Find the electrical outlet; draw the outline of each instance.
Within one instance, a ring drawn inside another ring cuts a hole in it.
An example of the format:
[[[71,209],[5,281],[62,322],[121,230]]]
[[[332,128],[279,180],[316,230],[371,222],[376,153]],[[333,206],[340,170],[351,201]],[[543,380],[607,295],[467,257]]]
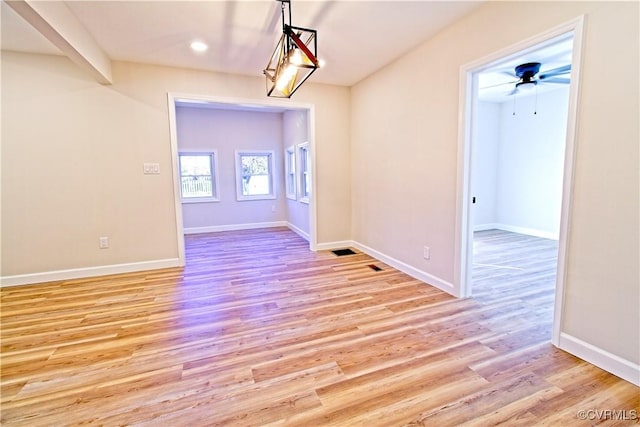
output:
[[[428,246],[424,246],[423,255],[424,259],[429,260],[430,258],[430,248]]]
[[[99,247],[100,249],[104,249],[109,248],[109,238],[107,237],[100,237],[99,240]]]

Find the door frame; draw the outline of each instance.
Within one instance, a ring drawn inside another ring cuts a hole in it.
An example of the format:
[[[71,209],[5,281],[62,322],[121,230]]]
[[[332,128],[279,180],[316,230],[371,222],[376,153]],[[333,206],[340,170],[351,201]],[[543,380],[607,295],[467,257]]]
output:
[[[180,194],[180,175],[178,161],[178,150],[176,107],[176,102],[187,102],[196,104],[213,104],[227,106],[231,109],[243,109],[255,111],[307,111],[307,131],[310,150],[311,188],[311,196],[309,202],[309,246],[312,251],[317,251],[317,225],[316,180],[315,109],[314,104],[295,102],[288,100],[241,98],[167,92],[167,97],[169,117],[170,143],[172,162],[172,176],[173,180],[176,229],[179,265],[185,266],[185,246],[182,204]]]
[[[570,21],[462,66],[460,70],[457,176],[455,265],[454,292],[457,297],[471,297],[471,273],[473,253],[473,234],[471,206],[471,144],[474,113],[477,103],[478,74],[496,63],[538,48],[545,44],[552,44],[558,37],[573,32],[572,70],[569,98],[562,193],[558,250],[558,257],[552,338],[552,343],[558,347],[560,336],[564,303],[567,252],[570,226],[574,163],[576,150],[577,118],[585,17],[582,15]]]

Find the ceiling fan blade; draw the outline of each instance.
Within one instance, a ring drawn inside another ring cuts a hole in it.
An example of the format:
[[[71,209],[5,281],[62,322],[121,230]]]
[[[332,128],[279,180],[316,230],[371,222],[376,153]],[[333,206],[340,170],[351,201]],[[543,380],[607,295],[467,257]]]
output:
[[[549,78],[545,79],[542,83],[549,83],[564,84],[568,84],[572,81],[568,78],[554,77],[553,78]]]
[[[500,74],[502,74],[506,76],[509,76],[511,78],[516,78],[515,74],[513,72],[505,71],[500,71]]]
[[[541,80],[547,79],[554,76],[569,73],[571,70],[571,64],[569,64],[564,66],[558,67],[554,69],[549,70],[539,75],[538,78]]]
[[[510,84],[514,84],[518,82],[520,80],[515,80],[513,81],[505,82],[487,86],[481,87],[478,89],[483,90],[493,88],[501,86]]]

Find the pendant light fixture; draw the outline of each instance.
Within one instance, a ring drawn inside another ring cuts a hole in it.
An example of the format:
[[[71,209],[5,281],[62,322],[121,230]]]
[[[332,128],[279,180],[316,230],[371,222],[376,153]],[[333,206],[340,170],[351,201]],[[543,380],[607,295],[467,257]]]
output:
[[[291,5],[290,0],[275,0],[281,2],[282,20],[282,35],[271,57],[267,66],[263,71],[266,78],[266,84],[267,96],[285,98],[290,98],[295,92],[319,66],[317,55],[317,30],[291,26]],[[285,20],[285,8],[288,8],[288,21]]]

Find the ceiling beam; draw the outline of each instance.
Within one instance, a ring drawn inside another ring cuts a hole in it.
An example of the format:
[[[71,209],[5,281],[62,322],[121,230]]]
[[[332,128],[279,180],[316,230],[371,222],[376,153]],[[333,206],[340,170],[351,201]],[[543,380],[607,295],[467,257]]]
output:
[[[109,58],[63,1],[57,1],[7,0],[6,3],[11,7],[31,25],[75,63],[87,71],[101,84],[112,84],[111,63]]]

